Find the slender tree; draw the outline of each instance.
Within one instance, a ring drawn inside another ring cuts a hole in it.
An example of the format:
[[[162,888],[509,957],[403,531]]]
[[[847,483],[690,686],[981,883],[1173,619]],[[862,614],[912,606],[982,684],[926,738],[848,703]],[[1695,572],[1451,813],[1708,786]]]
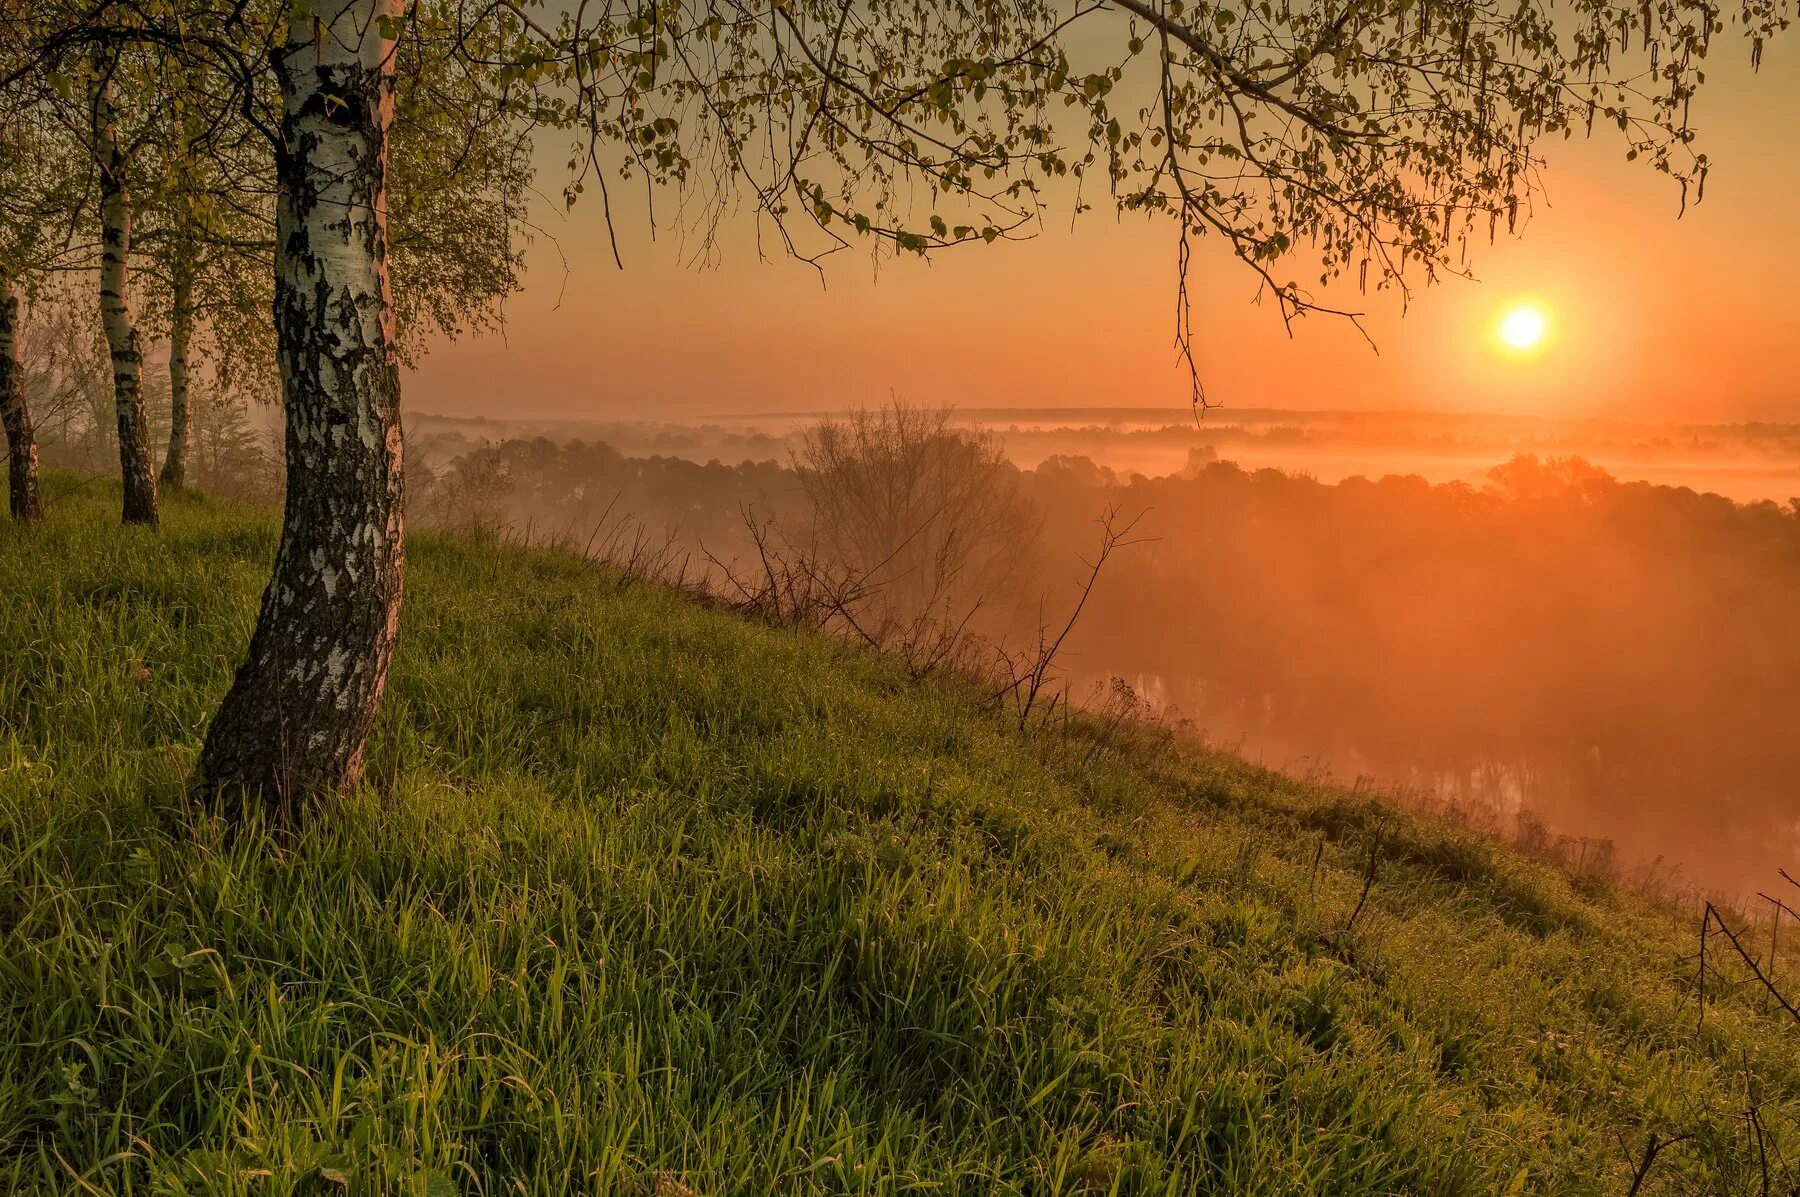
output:
[[[169,180],[152,215],[158,221],[146,260],[158,285],[151,293],[146,319],[166,335],[170,430],[157,483],[166,489],[188,486],[194,431],[193,391],[196,369],[203,357],[211,362],[214,386],[238,382],[255,384],[273,378],[269,290],[273,183],[267,179],[262,156],[250,151],[244,131],[227,115],[196,110],[195,93],[204,98],[204,81],[186,75],[170,101],[177,121],[168,141]]]
[[[195,263],[193,254],[179,244],[192,236],[185,222],[173,233],[177,243],[171,273],[169,356],[170,428],[168,442],[158,480],[160,487],[179,489],[187,484],[189,448],[192,432],[192,414],[189,401],[190,367],[195,317]]]
[[[0,246],[0,419],[7,441],[9,513],[17,521],[34,521],[43,518],[44,511],[38,475],[38,448],[17,353],[20,307],[16,291],[19,266],[38,240],[41,206],[36,185],[40,177],[34,162],[34,141],[21,105],[9,102],[0,112],[0,208],[6,222],[5,244]]]
[[[170,160],[169,212],[166,251],[161,255],[167,264],[168,292],[168,367],[170,404],[168,441],[158,479],[159,487],[179,489],[187,484],[189,450],[193,423],[190,405],[190,370],[196,322],[197,282],[202,254],[197,216],[199,200],[197,180],[200,141],[205,132],[184,108],[198,81],[188,77],[182,90],[183,111],[179,113]]]
[[[47,277],[91,262],[90,247],[77,243],[73,213],[80,209],[83,173],[48,123],[34,88],[16,87],[0,98],[0,419],[7,441],[9,510],[14,520],[35,521],[45,514],[38,474],[38,449],[34,422],[19,356],[19,346],[25,303]],[[0,62],[10,62],[10,53],[0,49]]]
[[[159,520],[157,488],[143,393],[141,340],[132,307],[130,286],[133,224],[131,185],[131,155],[121,137],[115,101],[115,76],[123,63],[116,52],[97,63],[91,94],[92,149],[98,173],[102,256],[98,279],[100,312],[111,359],[119,455],[123,487],[122,522],[156,526]]]
[[[0,271],[0,422],[4,422],[9,464],[9,511],[14,520],[26,521],[41,519],[44,511],[38,477],[38,450],[29,408],[25,398],[16,350],[19,304],[8,275]]]

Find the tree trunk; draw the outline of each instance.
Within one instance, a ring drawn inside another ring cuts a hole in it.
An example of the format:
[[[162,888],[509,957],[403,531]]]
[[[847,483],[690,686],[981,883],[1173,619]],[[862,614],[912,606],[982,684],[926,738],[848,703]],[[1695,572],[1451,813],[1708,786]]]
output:
[[[122,522],[155,526],[158,522],[157,493],[141,384],[142,355],[129,301],[128,283],[132,230],[127,158],[119,142],[110,79],[96,89],[93,110],[95,149],[99,167],[102,246],[100,277],[100,309],[113,370],[114,396],[123,489]]]
[[[185,487],[192,418],[188,400],[188,361],[193,322],[193,248],[191,243],[184,242],[177,247],[172,273],[172,299],[169,372],[171,406],[169,443],[159,477],[159,486],[166,488]]]
[[[248,654],[208,732],[199,767],[199,787],[243,808],[259,802],[278,816],[357,780],[394,647],[404,568],[399,384],[387,266],[385,180],[394,95],[392,51],[400,0],[339,0],[330,18],[295,17],[275,65],[284,97],[274,314],[286,412],[287,493],[280,544]]]
[[[9,498],[11,515],[15,520],[30,521],[41,519],[44,513],[38,479],[38,451],[15,348],[19,302],[11,289],[11,281],[0,274],[0,422],[4,423],[9,459]]]

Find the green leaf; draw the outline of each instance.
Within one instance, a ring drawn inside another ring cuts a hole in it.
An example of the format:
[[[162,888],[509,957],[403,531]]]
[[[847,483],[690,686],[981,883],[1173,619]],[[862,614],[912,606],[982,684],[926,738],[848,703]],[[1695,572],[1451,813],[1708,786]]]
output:
[[[458,1197],[459,1191],[455,1183],[449,1175],[440,1170],[427,1168],[415,1172],[411,1178],[410,1191],[428,1197]]]

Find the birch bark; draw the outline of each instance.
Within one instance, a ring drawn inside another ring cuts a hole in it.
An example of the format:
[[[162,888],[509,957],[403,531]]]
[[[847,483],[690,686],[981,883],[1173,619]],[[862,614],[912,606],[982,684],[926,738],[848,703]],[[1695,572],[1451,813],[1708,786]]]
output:
[[[128,292],[132,231],[129,161],[119,139],[111,79],[96,88],[93,107],[94,145],[99,168],[102,257],[99,279],[100,309],[113,372],[115,409],[123,489],[122,522],[157,526],[158,506],[154,471],[142,390],[142,356]]]
[[[275,64],[284,100],[279,176],[275,316],[286,414],[287,494],[279,549],[246,658],[209,730],[199,765],[199,785],[243,809],[259,803],[279,816],[357,780],[394,647],[403,580],[402,445],[394,319],[388,277],[385,197],[388,137],[394,106],[394,41],[400,22],[400,0],[314,0],[298,8]]]

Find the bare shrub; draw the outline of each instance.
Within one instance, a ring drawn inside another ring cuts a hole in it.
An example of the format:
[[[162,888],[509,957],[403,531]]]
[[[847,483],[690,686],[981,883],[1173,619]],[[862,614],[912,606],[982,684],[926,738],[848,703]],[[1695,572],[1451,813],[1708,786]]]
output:
[[[1756,896],[1772,904],[1769,953],[1764,957],[1752,942],[1755,926],[1744,913],[1721,901],[1703,900],[1696,961],[1695,986],[1700,1026],[1704,1024],[1709,993],[1732,994],[1754,981],[1770,1002],[1765,1012],[1785,1014],[1795,1025],[1800,1026],[1800,1006],[1777,982],[1779,924],[1783,914],[1800,919],[1789,905],[1764,892]],[[1723,967],[1734,957],[1748,975],[1732,975]],[[1780,875],[1792,886],[1800,886],[1784,869]],[[1712,957],[1708,956],[1709,940],[1712,944]],[[1726,947],[1716,946],[1721,939]]]
[[[865,625],[887,629],[886,639],[901,643],[914,634],[937,640],[951,628],[969,626],[977,609],[1016,597],[1035,543],[1039,522],[1013,468],[992,433],[953,427],[950,408],[929,408],[896,399],[883,408],[855,410],[842,419],[825,419],[806,432],[791,461],[807,503],[804,541],[810,558],[862,580],[867,591],[859,615]]]
[[[822,560],[817,554],[790,541],[775,518],[748,505],[740,509],[743,533],[750,550],[748,563],[707,553],[726,598],[747,613],[777,624],[827,629],[836,623],[868,640],[855,619],[855,612],[869,597],[871,583],[848,567]]]
[[[916,677],[950,666],[972,668],[980,663],[985,637],[1004,627],[1027,571],[1038,528],[1031,504],[1021,491],[1019,477],[991,434],[952,427],[949,408],[930,409],[896,400],[885,407],[821,421],[805,432],[791,462],[804,502],[801,512],[786,521],[747,506],[740,509],[745,560],[707,552],[726,597],[766,619],[840,631],[903,659]]]

